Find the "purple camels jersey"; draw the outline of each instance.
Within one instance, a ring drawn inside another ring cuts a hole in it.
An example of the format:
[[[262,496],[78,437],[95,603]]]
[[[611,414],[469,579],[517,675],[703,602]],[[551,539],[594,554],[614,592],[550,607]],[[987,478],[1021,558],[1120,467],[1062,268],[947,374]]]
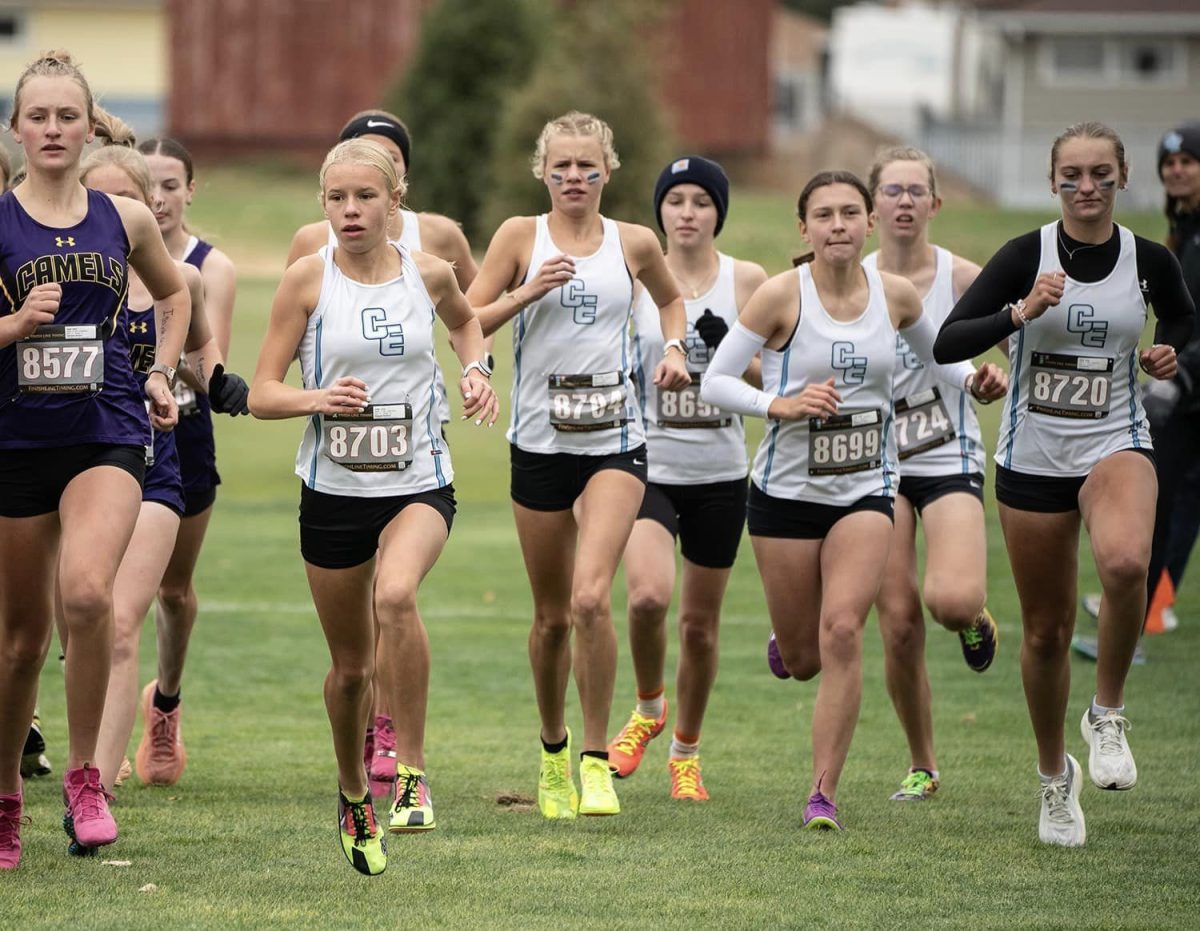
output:
[[[153,431],[153,456],[148,461],[143,483],[143,501],[157,501],[181,515],[184,511],[183,488],[180,473],[180,463],[174,431]],[[129,335],[131,365],[139,386],[143,389],[150,370],[155,365],[157,339],[154,310],[152,306],[144,311],[127,310],[124,326]]]
[[[189,494],[205,494],[221,482],[216,466],[215,445],[210,401],[207,394],[196,393],[180,379],[176,389],[176,396],[179,403],[179,421],[174,431],[180,459],[183,484]],[[208,243],[193,236],[189,241],[183,260],[200,270],[213,247]]]
[[[49,228],[30,218],[11,191],[0,196],[0,315],[17,311],[33,286],[54,281],[62,285],[62,301],[53,323],[26,339],[0,349],[0,449],[64,447],[83,444],[146,445],[152,440],[142,394],[131,367],[129,337],[125,323],[129,242],[119,214],[108,195],[88,190],[88,211],[82,222],[67,228]]]

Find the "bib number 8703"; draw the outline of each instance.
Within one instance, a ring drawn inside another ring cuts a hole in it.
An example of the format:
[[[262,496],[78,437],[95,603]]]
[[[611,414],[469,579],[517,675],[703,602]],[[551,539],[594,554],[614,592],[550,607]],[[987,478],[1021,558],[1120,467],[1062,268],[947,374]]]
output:
[[[411,408],[408,404],[370,406],[360,414],[326,415],[323,419],[323,439],[327,457],[348,470],[361,472],[402,471],[412,462],[411,438],[412,422]]]

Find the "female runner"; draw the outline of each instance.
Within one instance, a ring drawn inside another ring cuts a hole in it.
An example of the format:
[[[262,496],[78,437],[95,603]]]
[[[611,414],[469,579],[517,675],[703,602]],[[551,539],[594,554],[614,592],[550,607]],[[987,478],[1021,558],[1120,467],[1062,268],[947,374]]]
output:
[[[647,456],[631,383],[632,355],[628,334],[635,279],[643,283],[659,311],[665,349],[651,376],[657,388],[676,392],[687,385],[684,307],[652,230],[601,216],[601,192],[619,163],[608,124],[593,115],[572,111],[544,125],[532,161],[533,174],[546,184],[551,210],[542,216],[509,218],[497,230],[469,296],[487,335],[515,317],[513,409],[508,438],[511,446],[513,510],[535,606],[529,650],[541,723],[542,748],[538,795],[539,809],[546,818],[618,814],[620,809],[609,769],[607,731],[616,671],[616,637],[610,610],[611,584],[644,495]],[[574,667],[584,718],[581,800],[571,775],[570,734],[565,723],[565,694],[572,665],[571,633],[575,635]]]
[[[0,761],[0,868],[15,868],[19,859],[22,804],[20,762],[33,713],[38,677],[48,646],[56,592],[67,629],[66,681],[69,746],[64,782],[65,826],[74,841],[89,848],[113,843],[117,835],[95,754],[111,659],[113,582],[139,513],[146,444],[151,442],[150,425],[168,431],[177,419],[169,364],[155,364],[141,389],[130,366],[128,333],[121,324],[131,265],[156,301],[157,356],[172,361],[180,354],[190,312],[186,285],[163,245],[152,215],[143,204],[86,190],[77,179],[82,149],[96,135],[109,135],[108,114],[96,106],[86,80],[67,52],[49,52],[28,66],[17,83],[10,128],[25,154],[26,179],[0,200],[0,451]],[[149,422],[143,398],[151,401]]]
[[[809,679],[821,673],[812,720],[813,785],[804,813],[804,827],[841,830],[834,799],[856,722],[861,696],[861,647],[866,615],[877,594],[887,562],[896,482],[896,444],[892,413],[895,348],[898,330],[918,357],[931,361],[935,330],[914,287],[904,278],[861,267],[862,247],[872,225],[870,191],[849,172],[822,172],[809,181],[798,199],[799,228],[814,250],[795,270],[774,277],[758,289],[708,365],[701,398],[723,409],[770,418],[769,427],[756,455],[749,498],[748,525],[771,616],[779,665],[796,678]],[[964,363],[938,369],[942,381],[987,397],[1003,393],[1004,377],[993,365],[978,372]],[[740,376],[761,351],[763,391],[744,382]]]
[[[250,397],[250,411],[260,418],[310,417],[296,460],[296,472],[301,478],[301,548],[312,594],[333,660],[324,688],[339,773],[339,822],[343,851],[356,870],[373,876],[386,868],[386,846],[375,820],[362,753],[371,702],[377,621],[381,649],[393,656],[427,637],[415,604],[418,587],[444,547],[455,510],[451,464],[436,417],[433,319],[435,312],[452,332],[464,370],[459,385],[465,401],[464,415],[493,423],[499,410],[489,382],[480,329],[446,262],[387,240],[387,221],[399,208],[405,187],[386,151],[372,141],[348,140],[330,151],[321,170],[322,202],[339,244],[298,260],[287,270],[276,294]],[[435,824],[422,748],[416,762],[401,773],[405,785],[392,806],[389,831],[430,830]],[[384,670],[383,685],[396,708],[402,693],[424,709],[428,679],[399,680]],[[283,383],[297,353],[301,361],[303,389]]]
[[[136,714],[138,645],[146,613],[153,602],[179,530],[186,499],[175,432],[155,432],[152,446],[147,451],[147,465],[140,512],[127,552],[117,572],[113,595],[115,630],[113,660],[97,752],[103,783],[115,785]],[[247,384],[238,376],[225,370],[205,313],[203,286],[199,270],[181,261],[180,267],[191,293],[192,313],[184,348],[189,370],[203,383],[215,411],[234,414],[246,413]],[[143,156],[132,148],[132,135],[118,136],[83,160],[79,178],[89,189],[139,200],[151,208],[151,177]],[[134,371],[141,381],[156,361],[153,302],[138,275],[130,272],[127,323]],[[173,784],[181,774],[185,758],[175,713],[172,726],[152,729],[153,739],[144,737],[137,756],[139,776],[146,783],[156,782],[145,775],[148,763],[174,762],[176,768],[160,772],[159,784]]]
[[[379,799],[392,791],[399,766],[415,766],[421,754],[425,709],[408,702],[398,710],[395,720],[387,704],[385,691],[378,685],[379,672],[389,663],[396,665],[391,674],[402,679],[428,679],[430,659],[427,642],[415,643],[400,656],[386,656],[381,649],[376,658],[377,676],[374,705],[363,752],[370,772],[372,795]],[[405,245],[412,252],[424,251],[450,262],[461,291],[467,291],[478,270],[467,240],[459,225],[448,217],[430,213],[417,213],[402,207],[389,219],[388,237]],[[385,110],[367,110],[354,115],[341,131],[340,139],[362,138],[379,144],[390,154],[400,176],[405,178],[411,161],[411,137],[403,121]],[[301,257],[312,254],[325,244],[335,245],[335,237],[327,220],[304,225],[294,236],[287,260],[289,266]],[[443,424],[450,420],[450,409],[440,369],[438,375],[438,415]],[[492,367],[491,336],[485,342],[487,367]]]
[[[1050,159],[1050,186],[1062,207],[1062,219],[1010,241],[990,260],[944,324],[935,348],[940,361],[970,357],[1008,338],[1013,383],[1003,411],[996,458],[999,513],[1022,611],[1021,673],[1037,746],[1041,794],[1039,836],[1043,843],[1077,847],[1086,841],[1085,823],[1079,800],[1083,775],[1065,748],[1064,721],[1069,693],[1069,648],[1075,616],[1078,540],[1081,521],[1087,528],[1102,590],[1096,693],[1081,719],[1092,781],[1102,789],[1132,789],[1137,769],[1125,735],[1124,686],[1145,613],[1147,577],[1157,489],[1149,432],[1137,389],[1136,366],[1158,380],[1175,375],[1177,347],[1191,334],[1194,310],[1176,260],[1164,246],[1141,239],[1113,222],[1114,200],[1129,176],[1123,144],[1115,132],[1101,123],[1077,123],[1053,141]],[[1153,347],[1138,351],[1149,302],[1159,319]]]
[[[936,622],[958,634],[968,667],[981,673],[991,665],[997,647],[997,627],[986,607],[986,539],[983,508],[984,448],[975,410],[966,392],[938,384],[934,374],[898,337],[895,364],[896,434],[901,478],[897,488],[893,544],[876,604],[884,649],[887,687],[910,748],[911,766],[893,800],[926,800],[936,792],[940,777],[934,752],[930,686],[925,663],[925,625],[922,598]],[[879,226],[880,250],[865,257],[863,266],[906,277],[922,296],[925,314],[938,326],[980,271],[977,265],[929,242],[928,225],[941,206],[932,161],[919,149],[899,146],[882,150],[871,167],[868,184],[874,196]],[[923,588],[917,585],[916,527],[918,516],[924,532],[926,555]]]
[[[698,400],[699,377],[740,309],[767,276],[760,266],[719,253],[713,244],[728,214],[729,182],[719,163],[694,155],[675,160],[662,171],[655,186],[654,203],[659,225],[667,237],[666,264],[685,295],[687,364],[694,384],[678,392],[660,391],[644,374],[662,357],[663,341],[657,306],[641,291],[634,308],[636,371],[648,453],[648,485],[624,554],[629,600],[629,635],[637,686],[637,704],[627,723],[608,746],[610,768],[622,779],[637,770],[649,741],[662,732],[667,720],[664,675],[667,615],[675,582],[675,537],[682,541],[683,567],[679,624],[680,653],[676,682],[677,717],[668,760],[672,798],[702,801],[709,799],[700,771],[699,744],[701,725],[717,668],[719,612],[745,522],[747,465],[742,420]]]

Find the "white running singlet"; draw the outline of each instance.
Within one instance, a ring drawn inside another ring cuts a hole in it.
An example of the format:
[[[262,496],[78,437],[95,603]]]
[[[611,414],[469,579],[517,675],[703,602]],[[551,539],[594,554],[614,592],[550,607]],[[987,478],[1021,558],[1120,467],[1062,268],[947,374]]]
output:
[[[327,387],[340,377],[353,376],[367,383],[372,403],[362,415],[314,415],[306,428],[297,456],[295,470],[309,488],[328,494],[379,497],[413,494],[449,485],[454,475],[436,414],[436,362],[434,356],[434,305],[407,248],[392,242],[401,257],[402,276],[373,286],[349,279],[334,265],[332,248],[325,247],[319,252],[325,264],[321,293],[298,350],[305,389]]]
[[[634,345],[637,382],[648,453],[648,481],[660,484],[675,485],[723,482],[746,478],[747,472],[744,426],[740,415],[721,411],[700,398],[701,374],[707,369],[712,353],[696,331],[695,323],[707,309],[733,327],[737,319],[733,258],[719,253],[719,270],[712,288],[697,299],[685,301],[687,324],[685,343],[688,351],[687,365],[693,384],[677,392],[661,392],[653,382],[654,370],[663,357],[664,340],[659,310],[647,291],[642,289],[634,305]]]
[[[1104,458],[1123,449],[1152,449],[1151,438],[1137,388],[1138,345],[1148,313],[1139,285],[1134,235],[1119,225],[1120,253],[1113,271],[1104,280],[1086,284],[1067,277],[1061,302],[1009,336],[1010,386],[1002,414],[996,462],[1008,469],[1033,475],[1078,477],[1086,475]],[[1060,271],[1056,222],[1041,227],[1041,257],[1037,274]]]
[[[985,449],[973,402],[966,391],[949,387],[913,352],[901,333],[897,332],[894,384],[896,440],[901,476],[941,477],[985,472]],[[955,305],[953,282],[953,254],[935,245],[935,275],[929,290],[922,299],[924,313],[937,329],[941,327]],[[864,267],[876,270],[878,251],[863,258]]]
[[[634,285],[625,260],[616,222],[602,217],[604,234],[601,246],[589,256],[575,258],[575,277],[518,312],[513,322],[514,376],[509,442],[526,452],[601,455],[631,451],[644,443],[632,370],[630,328]],[[536,234],[525,282],[529,281],[547,259],[564,252],[551,241],[546,214],[536,218]]]
[[[405,246],[411,252],[422,251],[419,218],[418,213],[401,208],[399,212],[402,218],[402,227],[400,237],[395,241]],[[450,408],[443,374],[439,363],[437,370],[437,411],[440,422],[444,424],[449,422],[451,418]],[[329,225],[329,245],[331,249],[337,246],[337,236]]]
[[[815,418],[799,421],[768,420],[766,433],[755,457],[752,478],[761,491],[773,497],[845,507],[867,496],[894,496],[898,479],[892,405],[896,331],[891,321],[880,275],[875,269],[864,269],[870,291],[865,311],[854,321],[842,322],[831,318],[821,304],[808,264],[799,265],[800,313],[797,328],[781,350],[762,349],[763,390],[782,397],[796,395],[807,385],[833,377],[841,399],[838,414],[822,423]]]

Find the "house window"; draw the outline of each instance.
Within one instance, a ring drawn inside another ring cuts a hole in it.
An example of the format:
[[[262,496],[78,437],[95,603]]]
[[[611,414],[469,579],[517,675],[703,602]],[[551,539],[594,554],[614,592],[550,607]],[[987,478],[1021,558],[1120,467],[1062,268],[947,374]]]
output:
[[[1176,44],[1171,40],[1131,39],[1120,42],[1120,70],[1123,83],[1161,83],[1173,80],[1178,70],[1182,57]]]
[[[1148,86],[1183,86],[1186,82],[1186,46],[1177,38],[1146,36],[1109,37],[1099,36],[1048,36],[1041,41],[1040,69],[1043,84],[1051,87],[1132,88]]]
[[[26,36],[25,17],[22,12],[7,10],[0,10],[0,47],[24,46]]]
[[[1078,37],[1062,37],[1053,39],[1051,45],[1051,66],[1056,77],[1061,79],[1076,80],[1102,79],[1105,72],[1105,43],[1103,39]]]

